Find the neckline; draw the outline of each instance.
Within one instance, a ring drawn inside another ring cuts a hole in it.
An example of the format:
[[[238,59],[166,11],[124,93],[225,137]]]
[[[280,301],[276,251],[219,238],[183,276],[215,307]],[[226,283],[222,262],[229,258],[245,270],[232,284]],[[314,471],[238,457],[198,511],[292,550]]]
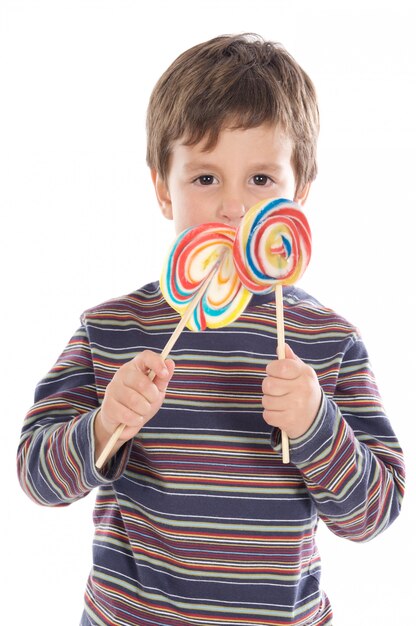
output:
[[[248,306],[254,306],[263,304],[275,301],[275,290],[273,289],[267,292],[259,294],[254,292]],[[288,298],[293,293],[294,289],[294,285],[289,285],[287,286],[283,286],[283,298]],[[160,285],[160,281],[155,281],[154,283],[150,283],[161,295]]]
[[[252,305],[259,305],[271,302],[275,300],[275,290],[273,289],[267,293],[257,294],[253,294],[252,298],[251,298],[249,306]],[[283,286],[283,298],[288,297],[293,291],[293,285]]]

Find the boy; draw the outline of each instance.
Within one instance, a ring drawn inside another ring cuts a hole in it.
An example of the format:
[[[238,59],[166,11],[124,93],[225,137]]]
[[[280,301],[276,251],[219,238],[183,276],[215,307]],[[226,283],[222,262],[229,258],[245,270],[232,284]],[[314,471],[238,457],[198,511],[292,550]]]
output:
[[[94,562],[86,590],[82,626],[99,625],[307,625],[320,626],[333,623],[330,602],[319,584],[320,562],[314,538],[319,517],[338,535],[356,541],[366,541],[385,529],[399,513],[404,483],[403,455],[383,410],[362,340],[350,324],[297,287],[285,287],[286,360],[277,361],[273,295],[254,296],[245,312],[229,327],[197,333],[183,332],[170,358],[164,362],[159,355],[178,322],[178,316],[164,301],[157,282],[83,313],[82,325],[44,381],[37,388],[34,406],[25,420],[19,452],[19,475],[23,489],[39,504],[67,505],[96,487]],[[304,204],[316,172],[316,143],[319,123],[315,92],[310,79],[282,47],[251,36],[225,36],[200,44],[182,54],[156,83],[148,109],[148,161],[160,209],[178,231],[211,220],[237,225],[247,209],[261,199],[286,196]],[[99,472],[93,463],[119,423],[127,425],[106,466]],[[290,437],[291,464],[283,464],[279,437],[282,428]],[[157,373],[153,383],[146,377],[149,369]]]

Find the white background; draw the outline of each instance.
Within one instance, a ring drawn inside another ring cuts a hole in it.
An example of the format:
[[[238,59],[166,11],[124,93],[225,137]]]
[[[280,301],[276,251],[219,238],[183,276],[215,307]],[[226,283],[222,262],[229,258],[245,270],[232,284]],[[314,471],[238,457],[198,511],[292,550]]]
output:
[[[332,599],[337,626],[393,626],[413,623],[415,542],[415,340],[414,254],[415,118],[415,12],[413,2],[304,0],[207,1],[4,0],[0,4],[0,221],[2,348],[1,368],[2,432],[1,564],[2,614],[13,608],[13,625],[72,626],[78,624],[91,553],[93,494],[68,508],[52,509],[37,507],[25,497],[16,480],[15,455],[23,418],[32,401],[35,384],[48,370],[76,328],[81,311],[158,278],[163,256],[174,235],[172,224],[160,217],[145,162],[144,120],[148,97],[157,78],[181,51],[218,34],[252,31],[284,44],[313,79],[319,95],[322,123],[319,151],[319,175],[306,206],[314,237],[313,259],[301,285],[359,326],[366,342],[390,418],[407,455],[408,483],[402,514],[389,530],[369,544],[356,545],[332,536],[324,527],[319,532],[324,587]]]

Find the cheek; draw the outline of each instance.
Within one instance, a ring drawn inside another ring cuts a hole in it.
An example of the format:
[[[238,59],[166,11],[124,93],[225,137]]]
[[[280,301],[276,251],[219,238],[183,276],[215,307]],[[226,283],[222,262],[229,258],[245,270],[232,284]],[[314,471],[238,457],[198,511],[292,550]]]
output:
[[[284,181],[280,187],[279,191],[281,192],[281,196],[285,197],[289,200],[295,200],[296,184],[294,175],[291,171],[287,173]]]
[[[186,229],[197,225],[201,220],[198,221],[198,214],[199,216],[198,207],[191,201],[178,198],[177,203],[173,203],[173,218],[175,225],[175,229],[178,234]]]
[[[204,201],[200,194],[190,191],[189,192],[180,194],[172,198],[173,218],[175,222],[175,227],[178,233],[187,228],[195,226],[205,222],[213,221],[214,218],[213,203]]]

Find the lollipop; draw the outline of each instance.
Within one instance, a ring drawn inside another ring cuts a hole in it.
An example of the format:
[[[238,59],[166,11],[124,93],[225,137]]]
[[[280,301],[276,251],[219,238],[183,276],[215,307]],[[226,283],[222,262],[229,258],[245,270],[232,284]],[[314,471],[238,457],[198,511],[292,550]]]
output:
[[[207,223],[185,231],[178,237],[167,258],[162,273],[160,284],[161,290],[167,302],[184,318],[189,307],[194,304],[192,314],[184,323],[191,330],[196,331],[225,326],[237,319],[250,300],[251,294],[241,283],[233,262],[233,248],[236,231],[233,227],[220,223]],[[202,287],[207,280],[206,288]]]
[[[259,202],[246,213],[237,230],[234,247],[234,260],[237,272],[243,284],[253,293],[268,293],[275,289],[276,299],[276,315],[279,359],[285,358],[284,316],[282,286],[295,283],[303,274],[309,262],[311,254],[311,233],[309,225],[299,206],[294,202],[281,198]],[[283,463],[289,463],[289,444],[287,434],[282,431],[282,441]]]
[[[167,302],[181,314],[181,320],[162,351],[161,356],[165,360],[186,324],[190,330],[203,330],[207,327],[218,328],[233,322],[241,313],[247,305],[252,295],[241,283],[235,268],[233,258],[233,248],[236,231],[233,227],[220,223],[208,223],[186,230],[178,237],[169,254],[163,268],[160,282],[161,290]],[[102,468],[117,441],[125,428],[125,424],[120,424],[107,443],[96,463],[97,468]],[[148,376],[152,381],[155,376],[154,372],[149,372]]]
[[[242,282],[249,290],[255,293],[265,293],[270,292],[278,285],[286,285],[295,283],[303,274],[309,262],[311,254],[311,232],[305,216],[297,204],[285,199],[262,201],[251,208],[245,215],[237,231],[234,248],[234,257],[236,268]]]

